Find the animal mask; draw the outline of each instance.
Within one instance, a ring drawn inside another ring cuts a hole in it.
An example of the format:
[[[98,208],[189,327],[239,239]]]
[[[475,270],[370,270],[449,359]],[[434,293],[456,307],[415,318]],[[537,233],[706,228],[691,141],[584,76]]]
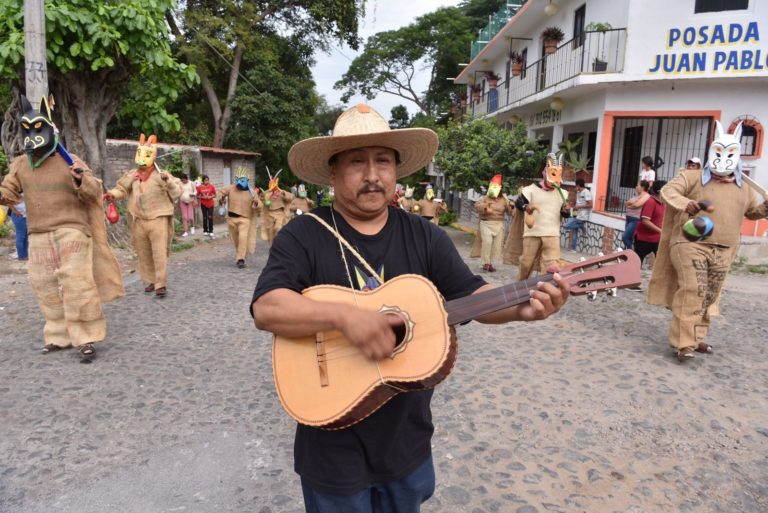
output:
[[[559,158],[553,153],[548,153],[546,161],[546,167],[543,174],[544,178],[550,187],[554,187],[559,188],[562,181],[563,154]]]
[[[501,191],[502,185],[502,179],[501,174],[498,174],[493,176],[493,177],[489,183],[487,194],[489,198],[494,198],[498,197]]]
[[[434,199],[435,195],[434,191],[431,185],[427,185],[426,189],[425,196],[428,201],[432,201]]]
[[[274,194],[279,188],[279,175],[283,169],[280,170],[273,176],[267,167],[267,172],[269,177],[269,181],[268,190]]]
[[[43,97],[40,104],[40,110],[35,109],[22,94],[21,99],[22,110],[21,125],[21,135],[24,146],[24,150],[28,157],[30,166],[34,169],[38,167],[55,151],[58,144],[58,132],[52,120],[53,101]]]
[[[307,193],[306,188],[304,184],[300,184],[298,187],[298,196],[301,198],[305,198],[307,197]]]
[[[742,125],[740,122],[733,134],[729,134],[723,130],[721,123],[715,120],[716,126],[715,137],[709,149],[707,163],[702,174],[703,183],[707,183],[711,177],[710,173],[723,177],[734,174],[739,187],[741,184],[741,163],[740,159],[741,145],[740,141],[742,130]]]
[[[137,148],[135,156],[135,164],[142,169],[148,169],[154,166],[157,149],[156,143],[157,139],[155,135],[150,135],[148,140],[142,132],[139,141],[139,145]]]
[[[249,175],[248,170],[242,167],[238,167],[235,172],[235,183],[236,187],[240,190],[249,190]]]
[[[405,192],[405,198],[412,198],[414,193],[415,189],[414,187],[407,187],[406,185]]]

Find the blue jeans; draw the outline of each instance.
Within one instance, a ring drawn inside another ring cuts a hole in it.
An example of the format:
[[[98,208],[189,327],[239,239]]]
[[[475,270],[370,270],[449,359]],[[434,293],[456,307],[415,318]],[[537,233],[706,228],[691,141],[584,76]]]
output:
[[[639,218],[630,216],[627,216],[626,219],[625,229],[623,233],[622,240],[625,249],[633,249],[634,236],[637,226],[639,222]]]
[[[11,213],[11,218],[14,225],[16,236],[16,247],[19,260],[26,260],[28,257],[28,250],[29,242],[28,244],[27,222],[26,217],[21,217],[12,212]]]
[[[573,232],[572,239],[571,250],[576,251],[578,240],[578,234],[583,222],[583,221],[577,218],[573,217],[568,220],[563,227],[565,230]]]
[[[326,494],[321,493],[315,490],[302,479],[302,489],[307,513],[419,513],[420,505],[431,497],[435,488],[435,476],[432,458],[431,457],[410,474],[398,481],[371,484],[368,488],[349,496]]]

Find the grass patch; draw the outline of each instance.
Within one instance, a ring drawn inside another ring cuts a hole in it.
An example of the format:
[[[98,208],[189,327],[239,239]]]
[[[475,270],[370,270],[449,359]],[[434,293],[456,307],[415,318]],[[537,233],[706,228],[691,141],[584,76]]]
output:
[[[768,274],[768,265],[766,264],[760,264],[758,265],[747,265],[746,268],[747,272],[752,273],[764,275]]]
[[[178,242],[174,239],[171,246],[171,253],[178,253],[193,248],[196,244],[193,242]]]

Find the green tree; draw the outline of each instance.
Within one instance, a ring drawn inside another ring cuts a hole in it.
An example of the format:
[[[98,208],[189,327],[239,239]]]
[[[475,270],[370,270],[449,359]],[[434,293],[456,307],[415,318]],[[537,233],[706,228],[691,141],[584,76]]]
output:
[[[441,8],[417,18],[412,24],[396,30],[381,32],[368,39],[362,53],[354,59],[347,71],[334,87],[344,91],[343,102],[357,94],[363,95],[370,100],[382,93],[394,95],[413,103],[425,114],[432,115],[447,109],[456,86],[447,78],[456,76],[460,63],[466,61],[469,47],[477,29],[485,25],[489,14],[498,10],[504,0],[469,0],[456,7]],[[429,70],[430,80],[427,92],[418,90],[412,81],[417,73],[423,69]]]
[[[232,116],[232,103],[238,87],[242,69],[249,75],[248,67],[243,67],[246,51],[269,50],[271,40],[289,26],[294,37],[300,38],[308,47],[326,49],[331,40],[341,40],[356,49],[358,44],[358,19],[364,13],[364,0],[298,0],[287,2],[280,0],[185,0],[176,13],[168,13],[166,18],[186,59],[195,64],[212,114],[214,131],[212,145],[219,148],[224,143]]]
[[[318,135],[315,115],[319,104],[319,99],[315,93],[308,58],[310,50],[299,39],[274,39],[275,48],[269,60],[258,62],[246,75],[248,82],[241,83],[232,102],[232,123],[226,141],[228,147],[261,152],[260,162],[274,172],[282,168],[281,183],[291,183],[295,181],[288,168],[287,153],[291,146],[299,140]],[[266,186],[266,173],[260,179]]]
[[[172,57],[164,15],[171,7],[172,0],[129,0],[94,2],[90,0],[50,0],[45,3],[47,58],[50,91],[54,93],[57,114],[62,120],[61,130],[68,149],[80,155],[102,177],[106,163],[106,127],[118,108],[121,98],[133,94],[134,115],[145,117],[149,124],[173,128],[179,126],[176,117],[166,111],[165,106],[182,90],[196,82],[194,69],[178,62]],[[0,76],[11,78],[20,88],[23,84],[24,62],[23,9],[21,0],[1,0],[0,9]],[[134,89],[136,77],[143,77],[142,87]]]
[[[324,96],[320,95],[318,98],[318,105],[315,114],[315,122],[317,129],[317,135],[322,136],[327,136],[331,134],[336,122],[337,118],[344,112],[345,108],[339,105],[329,106]]]
[[[389,125],[392,129],[407,128],[410,126],[410,117],[407,108],[403,105],[397,105],[391,109],[391,113],[389,123]]]
[[[461,123],[451,123],[446,127],[437,129],[441,142],[441,147],[435,159],[436,164],[452,182],[452,187],[458,190],[479,189],[487,185],[492,176],[499,173],[503,175],[503,180],[507,190],[513,190],[521,179],[538,176],[544,165],[546,151],[538,142],[527,137],[526,126],[520,122],[510,129],[497,125],[493,120],[479,119]]]

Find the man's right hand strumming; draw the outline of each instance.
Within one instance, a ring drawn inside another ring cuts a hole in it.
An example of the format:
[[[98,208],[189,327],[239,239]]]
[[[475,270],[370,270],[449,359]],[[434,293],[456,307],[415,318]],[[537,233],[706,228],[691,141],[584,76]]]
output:
[[[341,330],[345,337],[367,357],[373,360],[382,359],[391,356],[396,344],[396,339],[393,328],[403,324],[402,319],[392,315],[383,315],[379,313],[351,307],[344,315],[344,321]]]

